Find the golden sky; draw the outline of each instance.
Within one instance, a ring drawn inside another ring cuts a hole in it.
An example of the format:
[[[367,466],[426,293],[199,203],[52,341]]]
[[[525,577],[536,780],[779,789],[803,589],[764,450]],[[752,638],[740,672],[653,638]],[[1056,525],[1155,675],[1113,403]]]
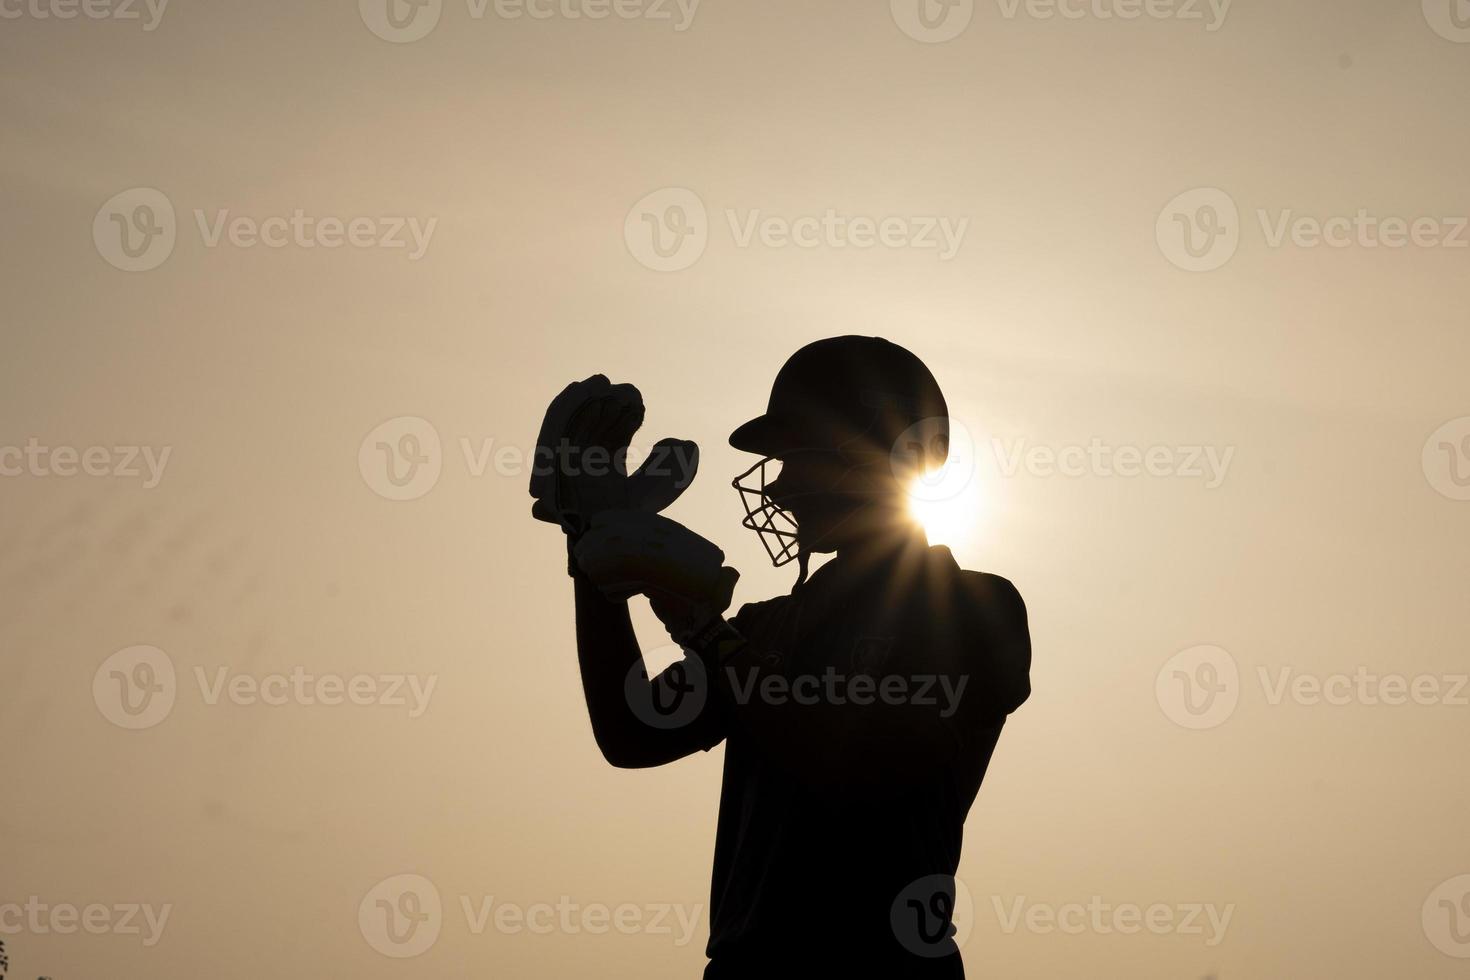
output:
[[[724,445],[730,429],[761,410],[777,368],[802,343],[840,333],[883,335],[931,365],[975,451],[961,506],[936,524],[963,564],[1014,580],[1031,610],[1035,696],[1010,721],[968,824],[961,874],[975,906],[964,956],[974,977],[1459,977],[1470,949],[1467,817],[1464,591],[1470,576],[1470,332],[1467,321],[1470,11],[1463,2],[1090,0],[917,3],[546,0],[355,4],[0,0],[0,192],[5,302],[0,380],[0,774],[0,929],[16,976],[695,976],[702,967],[721,750],[652,772],[614,772],[597,755],[580,697],[561,539],[530,517],[524,467],[546,402],[568,382],[598,372],[639,385],[649,408],[639,445],[676,435],[702,444],[701,478],[669,512],[724,547],[743,603],[790,588],[746,530],[729,480],[753,461]],[[428,879],[442,901],[437,939],[412,960],[381,954],[358,915],[381,882],[407,873]],[[678,909],[698,923],[673,930],[497,927],[492,909],[558,903]],[[7,929],[34,895],[44,905],[170,908],[156,943],[124,930]],[[176,691],[166,715],[132,731],[108,713],[109,657],[143,646],[114,663],[168,665]],[[1224,934],[1171,930],[1045,927],[1086,906],[1230,910]],[[252,700],[251,685],[299,674],[400,683],[401,705]],[[404,490],[373,471],[377,432],[392,446],[411,433],[438,478]],[[1202,717],[1172,693],[1179,676],[1222,679],[1231,709]],[[1386,675],[1434,680],[1436,695],[1395,705]],[[673,655],[641,606],[634,616],[655,660]]]

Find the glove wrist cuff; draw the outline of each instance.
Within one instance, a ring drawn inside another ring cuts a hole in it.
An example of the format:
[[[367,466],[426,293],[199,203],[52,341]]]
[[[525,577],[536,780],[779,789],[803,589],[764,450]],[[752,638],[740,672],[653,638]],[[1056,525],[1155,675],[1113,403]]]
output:
[[[722,665],[741,648],[745,645],[745,638],[721,616],[715,615],[712,619],[698,627],[683,631],[679,635],[674,637],[680,645],[706,658],[712,658],[718,663]]]

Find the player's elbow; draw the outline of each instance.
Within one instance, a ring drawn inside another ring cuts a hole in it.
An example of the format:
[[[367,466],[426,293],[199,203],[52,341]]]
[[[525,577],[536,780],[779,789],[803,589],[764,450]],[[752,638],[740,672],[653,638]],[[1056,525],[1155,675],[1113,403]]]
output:
[[[638,755],[621,749],[601,748],[601,754],[606,762],[615,769],[626,770],[634,770],[648,768],[649,764],[641,759]]]
[[[599,735],[596,740],[599,751],[606,762],[615,769],[632,770],[649,768],[658,764],[651,753],[635,740],[607,735]]]

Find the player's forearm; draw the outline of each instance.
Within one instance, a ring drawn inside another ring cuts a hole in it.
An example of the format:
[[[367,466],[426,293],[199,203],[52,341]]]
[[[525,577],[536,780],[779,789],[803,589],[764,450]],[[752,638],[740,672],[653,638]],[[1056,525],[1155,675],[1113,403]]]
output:
[[[609,600],[581,576],[576,576],[576,593],[578,653],[584,693],[596,742],[606,761],[619,768],[646,768],[670,763],[716,743],[723,736],[716,707],[702,697],[696,714],[671,727],[664,718],[659,725],[638,714],[632,702],[636,699],[646,706],[670,700],[669,686],[685,686],[674,667],[650,681],[646,677],[642,656],[625,602]],[[638,683],[650,688],[646,697],[639,697]]]
[[[604,757],[614,765],[624,765],[638,755],[638,740],[647,733],[632,711],[624,692],[625,681],[642,657],[625,602],[609,600],[581,576],[575,576],[576,632],[579,664],[584,694],[595,739]]]

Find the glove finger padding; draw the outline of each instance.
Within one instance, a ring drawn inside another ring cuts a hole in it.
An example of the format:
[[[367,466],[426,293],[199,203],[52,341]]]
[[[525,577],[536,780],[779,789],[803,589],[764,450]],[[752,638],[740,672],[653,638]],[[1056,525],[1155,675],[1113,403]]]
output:
[[[592,519],[590,527],[572,548],[579,570],[608,597],[624,599],[637,594],[666,596],[717,615],[729,607],[739,572],[723,565],[724,554],[716,545],[675,521],[639,509],[601,512]]]
[[[569,533],[580,533],[591,513],[603,507],[620,505],[616,486],[626,478],[617,452],[624,449],[644,420],[644,407],[641,395],[633,385],[612,385],[604,375],[597,375],[569,385],[550,403],[538,437],[534,466],[529,489],[536,501],[532,509],[533,518],[559,524]]]
[[[653,513],[661,512],[683,493],[692,482],[698,470],[699,453],[697,445],[690,440],[664,439],[655,444],[647,460],[627,480],[628,508]]]
[[[626,455],[631,438],[643,423],[645,411],[641,394],[632,384],[612,384],[604,375],[596,375],[566,387],[552,402],[542,423],[529,490],[535,501],[531,512],[535,519],[559,524],[570,535],[583,533],[597,513],[610,510],[644,509],[657,512],[667,506],[691,483],[697,468],[697,446],[682,440],[660,440],[644,466],[630,477],[626,471]]]

